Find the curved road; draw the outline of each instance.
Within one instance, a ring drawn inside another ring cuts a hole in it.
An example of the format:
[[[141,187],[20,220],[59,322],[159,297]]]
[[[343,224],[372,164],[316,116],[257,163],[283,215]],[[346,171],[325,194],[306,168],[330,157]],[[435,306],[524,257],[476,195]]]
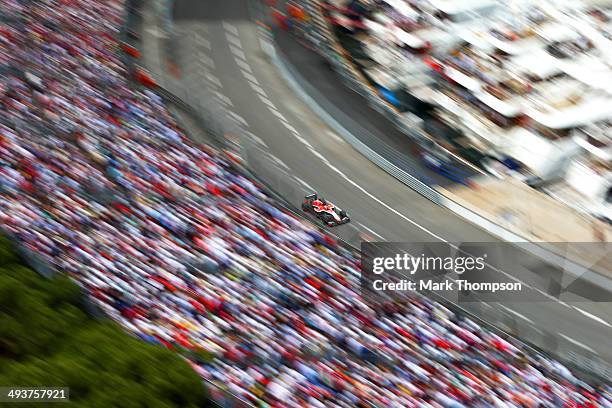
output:
[[[190,104],[220,110],[214,114],[233,124],[236,134],[243,128],[253,136],[253,145],[245,152],[257,169],[258,157],[268,154],[277,158],[277,168],[261,175],[275,188],[297,201],[302,193],[312,189],[346,209],[354,221],[351,225],[339,227],[336,232],[350,240],[356,236],[355,228],[381,240],[397,242],[409,241],[418,242],[494,242],[498,240],[426,199],[388,175],[357,152],[330,129],[299,99],[261,48],[257,25],[252,20],[248,2],[239,0],[177,0],[174,11],[174,29],[178,36],[175,45],[174,60],[181,69],[180,90],[168,88],[179,95],[185,95]],[[464,304],[465,308],[563,359],[580,363],[585,357],[596,362],[612,364],[612,307],[611,303],[573,302],[568,300],[533,303],[491,304]],[[541,261],[527,257],[517,261],[533,271],[541,272]],[[287,185],[285,173],[298,175],[301,186]],[[602,365],[595,368],[601,374],[612,378],[612,372]],[[535,278],[524,276],[522,280]]]

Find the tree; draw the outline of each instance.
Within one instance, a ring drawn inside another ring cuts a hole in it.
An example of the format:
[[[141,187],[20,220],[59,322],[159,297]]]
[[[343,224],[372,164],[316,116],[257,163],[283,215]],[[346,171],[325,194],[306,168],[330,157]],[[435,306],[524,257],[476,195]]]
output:
[[[17,254],[13,249],[12,245],[8,239],[4,236],[0,236],[0,266],[3,266],[15,263],[18,263],[19,258]]]
[[[89,407],[201,407],[210,405],[202,381],[183,359],[173,352],[160,346],[148,344],[127,334],[116,324],[108,319],[95,320],[83,311],[83,298],[78,286],[64,276],[45,279],[23,265],[6,240],[0,237],[0,385],[70,387],[70,405]]]

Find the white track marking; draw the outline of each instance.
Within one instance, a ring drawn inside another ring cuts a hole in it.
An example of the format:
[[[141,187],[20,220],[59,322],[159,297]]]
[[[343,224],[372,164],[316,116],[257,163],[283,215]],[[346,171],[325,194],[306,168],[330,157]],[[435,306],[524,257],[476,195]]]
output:
[[[203,37],[198,37],[198,39],[196,41],[198,45],[203,47],[207,49],[207,50],[211,50],[211,44],[209,40]]]
[[[299,133],[294,136],[303,144],[306,145],[309,149],[313,149],[313,147],[308,140],[304,139],[303,137],[299,135]]]
[[[249,86],[256,92],[260,95],[265,96],[267,96],[264,90],[258,85],[254,83],[249,82]]]
[[[252,133],[248,133],[250,134],[248,136],[254,140],[259,144],[265,147],[268,147],[264,140],[263,140],[259,137]]]
[[[287,122],[286,118],[277,110],[272,108],[269,108],[269,109],[272,113],[273,114],[282,121],[283,121]]]
[[[240,60],[236,60],[237,65],[242,69],[250,73],[252,73],[252,70],[250,66],[247,62]]]
[[[562,333],[558,333],[560,337],[564,338],[564,339],[573,344],[583,348],[586,350],[591,352],[595,354],[599,354],[597,352],[588,346]]]
[[[305,187],[309,190],[311,191],[315,191],[315,189],[303,180],[297,177],[296,176],[296,180],[297,180]]]
[[[325,132],[330,138],[335,140],[339,142],[344,142],[344,141],[341,137],[331,130],[329,130]]]
[[[212,74],[208,73],[205,75],[209,82],[213,83],[215,85],[220,88],[222,88],[222,84],[220,80],[215,76]]]
[[[370,228],[363,224],[358,222],[358,223],[356,224],[360,226],[371,234],[383,240],[386,240],[386,238],[385,238]]]
[[[499,306],[512,314],[513,314],[525,320],[530,323],[535,325],[535,324],[532,320],[516,311],[508,307],[501,304],[499,304]]]
[[[224,21],[223,24],[223,26],[226,31],[231,33],[237,36],[238,34],[238,29],[232,24]]]
[[[370,193],[364,188],[344,174],[343,172],[329,162],[329,160],[315,149],[308,141],[299,135],[299,132],[289,124],[282,114],[272,107],[273,103],[259,94],[261,100],[268,105],[270,111],[281,119],[284,126],[291,130],[295,137],[311,151],[311,153],[317,157],[326,165],[349,183],[368,197],[399,217],[403,219],[424,232],[437,239],[453,246],[451,242],[430,230],[408,217]],[[543,291],[529,285],[521,281],[517,278],[502,270],[491,265],[488,265],[493,269],[501,273],[507,277],[528,287],[559,304],[569,308],[571,306],[565,302],[550,295]],[[607,323],[596,317],[576,308],[577,310],[593,319],[608,325]],[[530,319],[512,310],[513,313],[531,323]],[[338,137],[335,133],[333,136]],[[252,86],[255,84],[249,84]]]
[[[259,82],[256,77],[251,74],[250,73],[243,70],[241,71],[243,75],[249,82],[259,85]]]
[[[220,100],[221,102],[222,103],[228,106],[234,106],[234,105],[230,98],[227,96],[217,91],[214,92],[216,98]]]
[[[612,327],[612,325],[601,318],[597,316],[583,310],[582,309],[575,306],[571,306],[573,308],[582,314],[604,325],[608,327]]]
[[[234,112],[228,110],[227,113],[228,116],[235,121],[240,124],[246,127],[248,126],[248,124],[244,118]]]
[[[267,147],[267,145],[265,141],[253,133],[245,129],[246,130],[242,130],[242,134],[247,138],[251,139],[256,142],[256,143],[265,146],[263,147]]]
[[[162,32],[160,29],[152,27],[145,29],[145,32],[150,34],[156,37],[160,37],[162,36]]]
[[[266,97],[262,95],[258,95],[260,100],[265,103],[268,107],[275,109],[276,109],[276,106]]]
[[[293,133],[297,134],[298,133],[297,129],[292,126],[292,125],[287,122],[283,122],[283,124],[287,129]]]
[[[285,169],[289,169],[289,167],[279,158],[273,155],[270,155],[275,162],[276,163],[280,166],[284,168]]]
[[[239,58],[243,60],[246,60],[246,55],[243,50],[230,44],[229,46],[231,51],[235,58]]]
[[[215,65],[214,60],[210,57],[200,52],[199,59],[202,62],[207,66],[212,69],[215,69]]]
[[[238,47],[242,48],[242,44],[240,38],[227,32],[226,33],[226,39],[232,44]]]

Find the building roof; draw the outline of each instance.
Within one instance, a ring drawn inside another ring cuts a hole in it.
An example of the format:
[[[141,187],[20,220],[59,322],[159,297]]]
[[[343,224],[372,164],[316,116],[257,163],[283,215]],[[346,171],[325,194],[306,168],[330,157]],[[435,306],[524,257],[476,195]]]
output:
[[[562,72],[557,60],[544,49],[537,49],[525,54],[514,57],[511,61],[513,68],[517,69],[519,73],[533,76],[541,79],[545,79]]]
[[[459,1],[453,0],[429,0],[432,6],[448,15],[451,15],[460,13],[473,11],[476,12],[481,9],[486,8],[499,6],[499,3],[493,0],[463,0]]]
[[[574,28],[559,22],[552,21],[543,24],[535,29],[536,32],[540,37],[549,42],[564,41],[574,40],[580,38],[580,33]]]
[[[503,116],[510,118],[515,117],[522,113],[522,106],[517,101],[511,100],[505,101],[497,98],[487,92],[478,92],[474,94],[480,101]]]
[[[467,75],[452,67],[445,67],[444,72],[447,76],[460,85],[469,90],[473,92],[479,91],[481,87],[480,81],[474,79]]]
[[[558,158],[574,146],[576,146],[572,139],[567,139],[559,141],[552,141],[545,138],[524,128],[515,128],[508,134],[506,139],[508,143],[504,149],[504,153],[520,162],[538,176],[545,176]]]
[[[568,129],[588,125],[588,124],[612,118],[612,97],[597,95],[590,95],[587,97],[583,97],[580,103],[569,107],[565,109],[551,109],[547,112],[543,112],[539,110],[529,107],[525,109],[525,113],[532,119],[545,126],[552,129]]]

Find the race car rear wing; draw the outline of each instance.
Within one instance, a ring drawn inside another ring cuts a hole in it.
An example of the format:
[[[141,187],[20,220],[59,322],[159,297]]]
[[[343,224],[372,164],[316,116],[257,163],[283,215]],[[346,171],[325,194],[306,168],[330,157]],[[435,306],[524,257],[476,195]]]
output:
[[[310,200],[308,199],[313,199],[313,200],[317,199],[317,193],[311,193],[313,194],[309,194],[304,197],[305,199]]]

